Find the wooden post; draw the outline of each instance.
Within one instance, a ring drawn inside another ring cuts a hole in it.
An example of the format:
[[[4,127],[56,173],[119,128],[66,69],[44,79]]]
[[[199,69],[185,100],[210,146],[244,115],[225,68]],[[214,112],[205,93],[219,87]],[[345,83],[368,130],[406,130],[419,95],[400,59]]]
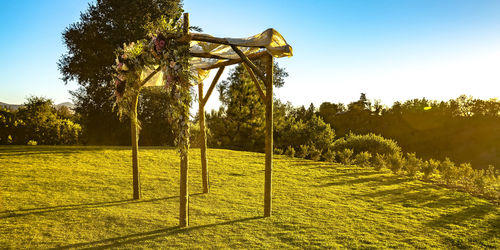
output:
[[[209,181],[207,165],[207,157],[206,153],[207,147],[206,130],[205,125],[205,109],[204,111],[205,102],[203,96],[203,83],[202,81],[198,84],[199,102],[199,116],[200,138],[200,145],[201,157],[202,173],[202,177],[203,193],[209,193]]]
[[[185,155],[181,155],[180,168],[180,198],[179,221],[179,226],[182,227],[187,227],[189,223],[189,208],[188,210],[189,202],[188,179],[188,158],[187,154]]]
[[[130,116],[131,126],[131,135],[132,157],[132,162],[133,184],[133,199],[140,199],[141,194],[140,185],[140,178],[138,162],[138,124],[137,113],[138,99],[139,93],[138,91],[131,105],[131,110],[132,112]]]
[[[179,227],[187,227],[189,224],[189,202],[188,179],[188,152],[181,149],[180,174],[180,196],[179,219]],[[189,13],[184,13],[184,22],[183,31],[186,36],[189,32]],[[189,130],[189,126],[186,124],[189,122],[189,118],[182,114],[183,120],[184,118],[183,124],[179,125],[185,130],[185,134],[188,134]],[[189,84],[184,82],[181,87],[186,88]]]
[[[271,55],[267,55],[265,60],[266,66],[266,82],[265,80],[266,88],[266,98],[265,103],[266,107],[265,118],[266,116],[265,133],[265,182],[264,205],[264,216],[267,217],[271,216],[272,200],[272,171],[273,149],[273,58]]]

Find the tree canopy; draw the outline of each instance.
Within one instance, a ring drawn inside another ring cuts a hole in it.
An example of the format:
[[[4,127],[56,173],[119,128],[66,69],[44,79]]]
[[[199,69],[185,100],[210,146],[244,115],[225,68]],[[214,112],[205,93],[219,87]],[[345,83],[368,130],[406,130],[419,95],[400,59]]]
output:
[[[142,0],[132,1],[110,0],[99,0],[94,3],[89,4],[88,9],[82,13],[79,21],[68,26],[63,33],[63,38],[68,51],[59,59],[58,66],[65,82],[76,81],[80,86],[77,90],[70,93],[74,96],[75,111],[80,117],[80,122],[85,129],[84,133],[88,143],[97,144],[124,144],[129,141],[129,134],[127,129],[122,125],[113,109],[114,100],[112,99],[114,88],[112,81],[114,71],[113,67],[116,58],[115,51],[125,43],[133,42],[147,37],[148,31],[147,26],[162,16],[169,18],[178,18],[182,12],[182,4],[180,0]]]

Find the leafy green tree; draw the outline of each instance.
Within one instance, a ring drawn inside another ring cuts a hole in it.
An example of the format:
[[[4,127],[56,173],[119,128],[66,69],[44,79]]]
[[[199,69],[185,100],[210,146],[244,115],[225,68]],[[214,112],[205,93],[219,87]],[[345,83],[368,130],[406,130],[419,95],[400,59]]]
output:
[[[14,139],[13,137],[16,133],[17,128],[19,124],[20,126],[21,121],[16,120],[15,112],[11,111],[11,110],[0,107],[0,145],[12,144]]]
[[[30,97],[17,112],[16,117],[18,124],[13,136],[16,138],[15,144],[25,144],[30,140],[35,141],[39,144],[46,144],[50,145],[61,144],[74,144],[78,143],[81,130],[81,126],[67,119],[62,119],[57,116],[57,111],[53,104],[52,100],[39,97]]]
[[[171,122],[169,120],[168,112],[169,104],[171,100],[165,89],[162,87],[149,87],[142,90],[139,99],[138,111],[141,128],[141,134],[138,142],[142,145],[173,145],[174,137],[172,130]]]
[[[214,128],[214,121],[213,117],[207,117],[207,124],[216,139],[219,136],[223,137],[219,142],[220,146],[225,147],[243,150],[262,150],[264,147],[265,106],[258,93],[254,84],[248,73],[242,65],[239,65],[230,71],[228,79],[222,82],[218,85],[219,97],[225,111],[216,115],[223,115],[224,123],[224,130]],[[287,72],[275,63],[273,72],[274,76],[274,86],[278,88],[284,86],[284,78],[288,76]],[[256,60],[255,64],[262,68],[263,64]]]
[[[130,141],[128,127],[122,125],[113,109],[114,100],[112,99],[114,86],[111,82],[114,71],[112,66],[115,62],[115,50],[124,43],[134,42],[147,36],[147,25],[163,15],[170,17],[177,16],[182,10],[180,0],[137,0],[133,1],[111,0],[98,0],[94,3],[90,3],[86,12],[82,13],[79,21],[68,26],[63,33],[63,39],[68,50],[58,62],[58,66],[65,82],[76,81],[81,86],[75,91],[71,92],[76,106],[75,111],[80,117],[79,121],[84,126],[87,142],[93,144],[126,144]]]
[[[18,111],[18,118],[24,121],[24,126],[26,130],[26,137],[22,139],[22,142],[26,142],[29,140],[33,140],[40,144],[57,144],[57,119],[56,112],[52,100],[39,97],[30,97]]]
[[[318,114],[325,122],[330,123],[334,120],[335,116],[340,113],[346,111],[344,104],[340,103],[334,104],[336,103],[324,102],[320,105]]]

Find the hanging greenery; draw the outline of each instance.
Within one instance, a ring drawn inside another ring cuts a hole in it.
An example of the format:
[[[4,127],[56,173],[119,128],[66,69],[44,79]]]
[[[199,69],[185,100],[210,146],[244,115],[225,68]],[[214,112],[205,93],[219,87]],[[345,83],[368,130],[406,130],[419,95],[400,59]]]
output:
[[[187,151],[189,147],[189,132],[188,127],[190,106],[192,101],[191,82],[193,78],[191,74],[189,61],[190,57],[189,48],[189,40],[183,37],[182,19],[167,19],[163,17],[156,22],[145,27],[150,31],[150,39],[144,39],[125,45],[116,51],[116,64],[114,67],[117,73],[114,75],[116,104],[115,105],[121,118],[124,114],[130,117],[136,117],[136,109],[134,104],[136,101],[141,89],[148,79],[148,75],[163,72],[162,86],[166,89],[172,100],[172,104],[167,111],[169,119],[176,135],[176,143],[182,156],[187,155]]]

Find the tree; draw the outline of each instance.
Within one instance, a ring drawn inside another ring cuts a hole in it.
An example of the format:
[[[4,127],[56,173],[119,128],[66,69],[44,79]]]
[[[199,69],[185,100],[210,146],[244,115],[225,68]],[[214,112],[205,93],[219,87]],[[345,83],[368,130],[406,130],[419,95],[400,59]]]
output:
[[[80,117],[80,121],[84,127],[88,144],[126,144],[129,140],[129,132],[120,122],[113,109],[114,100],[112,99],[114,86],[111,82],[114,71],[112,66],[115,62],[115,50],[124,43],[134,42],[147,36],[146,25],[163,16],[168,17],[177,15],[182,12],[180,0],[138,0],[132,1],[110,0],[99,0],[94,3],[90,4],[86,12],[82,13],[79,21],[70,25],[63,33],[63,38],[68,50],[61,58],[58,63],[58,67],[66,83],[74,80],[81,86],[75,91],[71,92],[76,106],[75,111]]]
[[[338,104],[328,102],[324,102],[320,105],[318,115],[327,123],[331,123],[334,119],[335,115],[337,115],[337,114],[345,111],[345,105],[341,103],[336,103]]]
[[[246,70],[242,65],[238,65],[237,67],[230,71],[228,79],[222,82],[218,87],[220,101],[221,101],[224,108],[225,130],[213,128],[214,122],[213,116],[207,118],[207,124],[215,138],[221,136],[223,140],[219,141],[220,146],[242,150],[261,150],[264,146],[264,123],[265,106],[256,89],[255,84]],[[284,86],[284,80],[289,74],[275,62],[274,66],[273,77],[274,80],[273,85],[278,88]],[[257,60],[253,62],[262,69],[264,64]],[[219,116],[223,113],[217,113]],[[219,130],[222,134],[218,134]]]
[[[60,144],[77,144],[80,135],[81,129],[80,125],[75,123],[70,120],[63,117],[58,117],[57,111],[53,104],[52,100],[39,97],[30,97],[18,111],[15,115],[17,120],[17,124],[13,124],[14,129],[12,134],[15,139],[15,144],[25,144],[30,140],[35,141],[39,144],[47,144],[51,145]]]
[[[141,132],[139,142],[142,145],[153,145],[157,146],[164,145],[174,145],[174,136],[172,132],[172,127],[166,111],[169,109],[169,104],[171,100],[165,89],[161,87],[149,87],[142,89],[139,99],[138,111],[141,127]]]

